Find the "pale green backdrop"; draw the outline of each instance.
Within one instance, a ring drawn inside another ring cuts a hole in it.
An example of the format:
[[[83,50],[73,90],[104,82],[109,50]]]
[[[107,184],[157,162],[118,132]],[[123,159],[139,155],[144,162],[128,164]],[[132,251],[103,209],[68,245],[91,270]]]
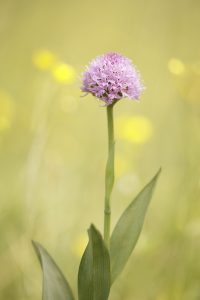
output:
[[[162,165],[163,170],[155,195],[149,209],[143,232],[130,262],[111,290],[110,300],[200,300],[200,106],[200,0],[130,0],[78,1],[60,0],[54,1],[0,0],[0,300],[32,300],[41,299],[41,271],[31,244],[31,238],[41,242],[53,256],[64,272],[76,294],[76,277],[81,254],[87,241],[86,231],[92,221],[102,231],[103,223],[104,172],[107,147],[105,107],[91,96],[81,97],[80,78],[85,66],[93,57],[106,52],[117,51],[131,58],[141,72],[146,88],[140,103],[124,100],[117,104],[115,111],[116,149],[116,180],[112,201],[112,226],[128,203]]]

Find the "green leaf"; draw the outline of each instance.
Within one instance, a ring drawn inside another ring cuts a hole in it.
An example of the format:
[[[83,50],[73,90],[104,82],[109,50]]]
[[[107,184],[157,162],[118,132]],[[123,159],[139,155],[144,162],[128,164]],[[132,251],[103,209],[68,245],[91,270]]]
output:
[[[102,237],[99,231],[92,224],[88,231],[89,237],[89,241],[80,263],[79,271],[78,276],[78,286],[79,300],[107,300],[109,295],[110,287],[110,260],[109,253],[104,242]]]
[[[113,283],[117,277],[123,269],[136,244],[143,226],[145,215],[150,201],[159,175],[161,171],[161,168],[154,177],[143,189],[138,195],[130,204],[121,216],[114,229],[111,238],[110,248],[111,266],[111,282]]]
[[[34,241],[32,241],[35,250],[41,265],[43,272],[43,300],[74,300],[74,298],[70,287],[67,281],[59,268],[54,261],[50,256],[46,250],[38,243]]]

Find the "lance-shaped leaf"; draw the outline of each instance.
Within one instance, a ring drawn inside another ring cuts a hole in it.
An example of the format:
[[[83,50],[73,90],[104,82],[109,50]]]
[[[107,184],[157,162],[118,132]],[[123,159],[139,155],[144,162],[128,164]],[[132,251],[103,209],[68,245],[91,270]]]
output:
[[[78,288],[79,300],[107,300],[109,295],[110,287],[110,260],[109,253],[104,242],[102,237],[99,231],[92,224],[88,231],[89,237],[89,241],[80,263],[79,271],[78,276]]]
[[[136,244],[143,226],[145,215],[150,201],[159,175],[161,171],[161,168],[154,177],[143,189],[138,195],[130,204],[124,212],[117,223],[113,231],[111,238],[110,250],[111,268],[111,282],[113,283],[117,276],[120,274],[124,267]]]
[[[67,281],[59,268],[54,261],[50,256],[46,250],[38,243],[34,241],[32,241],[34,248],[36,252],[42,268],[43,272],[43,300],[74,300],[74,298],[70,287]]]

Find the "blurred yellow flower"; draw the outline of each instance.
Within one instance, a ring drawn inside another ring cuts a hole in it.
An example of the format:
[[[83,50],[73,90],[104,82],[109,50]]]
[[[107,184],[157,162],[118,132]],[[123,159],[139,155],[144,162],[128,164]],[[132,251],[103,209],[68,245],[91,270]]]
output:
[[[9,128],[10,127],[10,123],[9,119],[5,118],[7,117],[1,116],[0,117],[0,131],[2,131]]]
[[[117,127],[117,131],[118,137],[127,141],[138,144],[142,144],[146,142],[151,138],[153,131],[153,129],[152,124],[150,120],[143,116],[139,116],[131,117],[121,116],[123,117],[118,118],[116,123]]]
[[[10,128],[12,123],[13,115],[14,106],[13,108],[13,102],[10,96],[6,91],[2,90],[0,90],[0,131],[3,131]]]
[[[67,64],[63,63],[58,63],[54,65],[52,69],[52,73],[54,77],[57,81],[65,83],[70,84],[74,82],[76,78],[76,74],[75,69],[71,66]]]
[[[180,75],[184,73],[185,69],[185,66],[183,62],[178,59],[174,58],[171,58],[168,63],[168,68],[171,73],[176,75]]]
[[[50,51],[46,49],[41,49],[37,51],[34,52],[32,59],[33,63],[38,69],[45,70],[51,69],[56,60],[56,56]]]
[[[199,103],[200,99],[200,63],[199,61],[191,63],[184,63],[177,59],[171,59],[168,64],[169,71],[174,75],[174,82],[178,91],[182,98],[191,103]]]
[[[32,59],[33,63],[38,69],[43,70],[47,70],[51,72],[53,76],[56,81],[67,84],[73,84],[76,78],[76,72],[74,68],[70,65],[59,61],[58,57],[53,53],[47,49],[41,49],[34,52]]]
[[[80,258],[83,254],[88,242],[88,238],[86,234],[81,234],[83,235],[79,235],[76,239],[73,245],[73,246],[72,250],[75,255]]]

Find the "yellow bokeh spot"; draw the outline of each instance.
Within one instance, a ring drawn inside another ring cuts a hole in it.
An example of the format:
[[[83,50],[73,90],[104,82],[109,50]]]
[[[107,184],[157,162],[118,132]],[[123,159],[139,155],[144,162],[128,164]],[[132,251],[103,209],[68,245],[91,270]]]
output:
[[[86,234],[84,234],[79,236],[78,236],[75,241],[73,245],[73,249],[72,250],[74,254],[78,257],[81,257],[83,254],[88,242],[88,238]]]
[[[6,91],[0,90],[0,131],[3,131],[11,127],[13,117],[13,113],[14,107],[13,102],[10,96]]]
[[[60,82],[70,84],[74,82],[76,77],[76,73],[74,68],[71,66],[67,64],[63,63],[57,63],[59,64],[55,64],[52,69],[52,73],[55,79]]]
[[[34,65],[38,68],[42,70],[46,70],[51,69],[56,60],[56,56],[50,51],[46,49],[42,49],[37,51],[33,54],[32,60]]]
[[[168,64],[168,68],[171,73],[175,75],[180,75],[184,73],[185,71],[185,66],[183,62],[177,59],[173,58],[169,60]]]
[[[117,121],[117,127],[118,137],[127,141],[138,144],[142,144],[146,142],[151,138],[153,131],[152,122],[151,124],[150,120],[143,116],[136,116],[134,117],[120,117]]]
[[[11,124],[10,121],[10,120],[3,116],[2,118],[0,115],[0,131],[2,131],[9,128]]]

